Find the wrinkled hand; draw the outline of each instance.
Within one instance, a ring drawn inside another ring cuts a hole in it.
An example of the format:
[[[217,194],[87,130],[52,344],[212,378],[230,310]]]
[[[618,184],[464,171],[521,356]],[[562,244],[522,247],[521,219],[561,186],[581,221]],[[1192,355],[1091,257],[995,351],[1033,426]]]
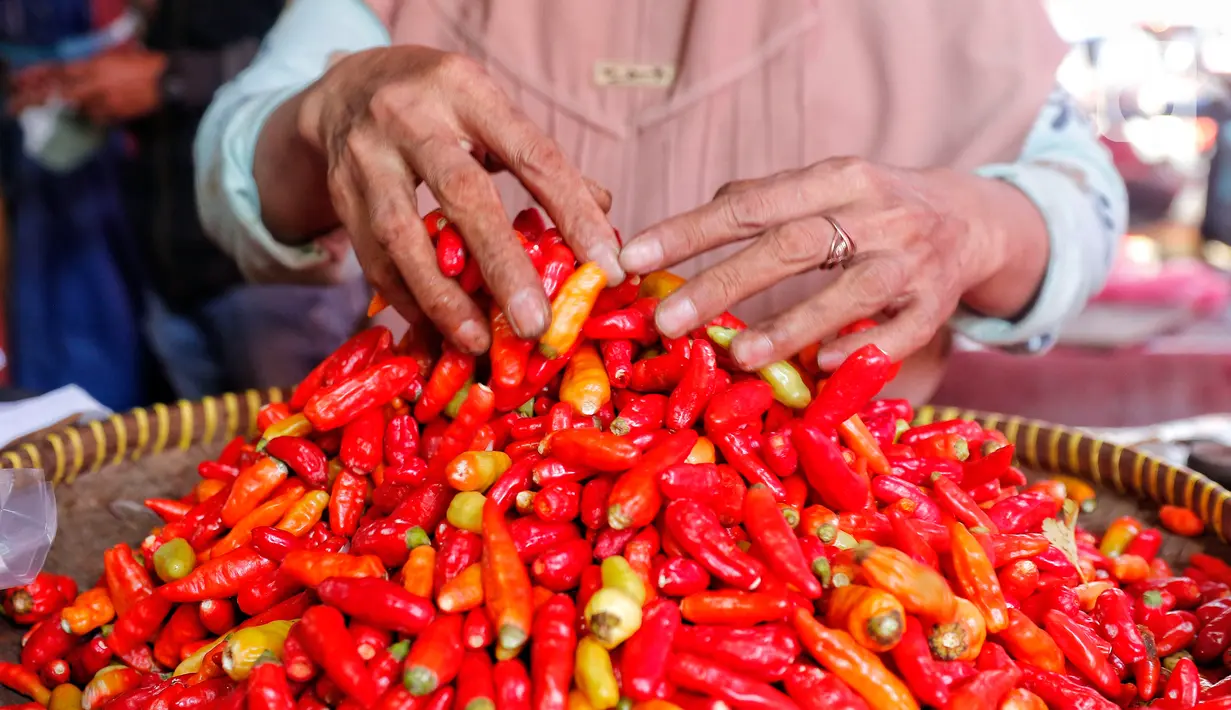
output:
[[[454,280],[442,276],[416,203],[415,187],[425,181],[451,222],[458,227],[491,292],[521,337],[538,337],[550,323],[550,307],[538,275],[516,237],[488,170],[506,169],[515,175],[543,206],[581,259],[599,262],[613,284],[624,278],[618,263],[618,241],[604,214],[610,203],[605,191],[586,181],[566,160],[559,148],[514,107],[481,66],[469,58],[424,47],[404,46],[357,53],[340,60],[304,95],[297,119],[301,135],[323,152],[328,165],[328,185],[337,215],[350,233],[357,256],[369,280],[402,315],[414,322],[422,311],[461,349],[479,353],[491,342],[485,315]]]
[[[682,335],[743,300],[791,276],[816,268],[826,260],[836,232],[823,215],[834,218],[852,238],[859,252],[832,282],[815,293],[801,293],[797,304],[738,335],[730,351],[742,366],[752,369],[793,354],[832,335],[854,320],[885,314],[890,318],[878,327],[828,343],[817,356],[822,369],[834,369],[849,352],[873,341],[898,361],[925,345],[953,312],[965,290],[996,272],[1003,251],[989,233],[987,237],[964,215],[951,210],[952,187],[944,172],[893,169],[853,158],[829,159],[804,169],[725,185],[710,203],[651,227],[626,244],[621,263],[630,272],[642,273],[668,267],[719,246],[747,240],[747,248],[693,278],[660,304],[656,318],[661,331],[669,337]]]
[[[13,74],[9,90],[10,96],[7,111],[12,115],[17,115],[28,108],[45,104],[54,94],[58,93],[61,82],[62,68],[59,64],[40,64],[23,69]]]
[[[132,120],[149,114],[158,109],[162,101],[160,83],[167,66],[166,54],[133,48],[98,55],[90,59],[68,64],[63,67],[61,91],[66,102],[75,107],[95,123],[104,124]]]

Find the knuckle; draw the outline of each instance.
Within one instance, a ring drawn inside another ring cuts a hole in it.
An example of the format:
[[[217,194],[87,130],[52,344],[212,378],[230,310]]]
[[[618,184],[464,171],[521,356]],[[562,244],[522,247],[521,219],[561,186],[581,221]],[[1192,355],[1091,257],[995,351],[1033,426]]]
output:
[[[375,90],[369,99],[367,108],[370,115],[380,124],[385,124],[391,119],[399,115],[405,107],[405,101],[403,93],[396,84],[387,84]]]
[[[404,239],[410,238],[413,233],[414,227],[412,220],[418,220],[413,215],[413,211],[402,208],[402,204],[398,201],[386,198],[379,198],[371,201],[369,209],[370,224],[374,240],[386,251],[390,251],[400,242]]]
[[[557,174],[566,167],[564,159],[554,143],[548,137],[532,134],[521,141],[512,155],[513,162],[519,167],[527,167],[546,175],[553,175]]]
[[[722,203],[725,215],[732,226],[744,229],[762,230],[770,224],[774,211],[774,206],[763,191],[755,190],[750,190],[727,195],[722,199]]]
[[[798,222],[792,222],[771,231],[767,240],[767,248],[770,258],[779,263],[792,266],[809,265],[817,259],[819,240],[814,230]]]
[[[483,67],[478,61],[464,54],[449,52],[440,55],[437,61],[436,70],[440,75],[448,79],[457,80],[472,77],[483,73]]]
[[[871,309],[896,295],[905,279],[905,273],[902,266],[897,260],[886,258],[868,260],[850,286],[851,296],[862,309]]]
[[[724,307],[738,300],[743,290],[744,280],[739,270],[731,266],[723,265],[713,269],[712,274],[714,285],[714,290]],[[702,289],[698,293],[699,297],[706,290]]]
[[[438,192],[437,196],[456,205],[473,204],[479,200],[489,200],[496,194],[495,189],[486,173],[474,165],[460,165],[445,169],[437,178],[435,187]]]

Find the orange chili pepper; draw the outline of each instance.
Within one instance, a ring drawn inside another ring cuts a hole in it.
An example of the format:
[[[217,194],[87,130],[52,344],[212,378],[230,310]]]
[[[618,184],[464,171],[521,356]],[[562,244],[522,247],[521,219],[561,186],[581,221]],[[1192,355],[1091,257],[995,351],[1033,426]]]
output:
[[[1007,626],[1007,604],[992,562],[976,537],[964,525],[955,522],[950,528],[951,548],[955,579],[967,598],[983,613],[989,633],[998,633]]]
[[[234,482],[232,489],[222,509],[221,515],[224,525],[232,527],[248,514],[257,508],[288,476],[287,467],[279,460],[266,456],[241,470]]]
[[[0,665],[0,684],[22,695],[29,697],[40,705],[46,706],[50,702],[51,691],[44,685],[36,674],[19,664],[3,662]]]
[[[305,487],[296,481],[289,484],[284,492],[263,503],[236,523],[225,537],[213,546],[210,551],[211,558],[223,555],[247,543],[251,538],[252,530],[258,527],[270,526],[279,521],[292,506],[304,496]]]
[[[715,446],[711,440],[706,437],[702,436],[697,439],[696,443],[684,462],[690,464],[715,463],[716,459],[715,450]]]
[[[877,655],[860,645],[847,632],[827,628],[804,609],[796,608],[793,617],[794,626],[804,647],[823,667],[831,672],[862,696],[872,710],[919,710],[919,706],[912,693],[895,674],[889,671]]]
[[[132,689],[138,686],[143,677],[142,673],[134,669],[120,666],[110,666],[99,671],[84,688],[81,701],[81,707],[85,710],[98,710],[108,705],[110,701]]]
[[[371,318],[387,308],[390,305],[380,292],[375,292],[372,297],[367,308],[366,317]]]
[[[373,555],[356,556],[319,550],[291,550],[283,560],[280,570],[294,578],[305,586],[314,588],[330,577],[386,577],[386,571],[379,558]]]
[[[1022,493],[1041,493],[1047,495],[1058,505],[1062,505],[1067,496],[1067,487],[1062,483],[1053,479],[1046,479],[1028,486]]]
[[[280,530],[286,531],[296,536],[301,536],[305,534],[320,521],[328,505],[330,497],[327,492],[320,490],[314,490],[306,493],[287,510],[285,514],[275,527]]]
[[[907,612],[937,619],[952,619],[956,608],[956,599],[947,581],[935,570],[914,560],[896,548],[879,547],[869,543],[862,543],[856,548],[855,559],[869,585],[891,593],[901,601]]]
[[[1077,477],[1064,475],[1050,476],[1050,480],[1058,482],[1064,485],[1066,490],[1066,497],[1077,503],[1081,511],[1087,513],[1092,512],[1096,506],[1096,491],[1089,483]]]
[[[497,658],[503,661],[518,654],[529,638],[533,613],[532,585],[525,565],[521,562],[517,548],[506,522],[504,512],[496,502],[489,499],[483,507],[483,523],[482,580],[487,606],[497,632]]]
[[[643,297],[662,299],[671,294],[686,282],[684,278],[666,271],[656,271],[642,277],[638,293],[639,297]]]
[[[444,584],[437,596],[437,606],[444,613],[462,613],[481,606],[484,601],[484,594],[482,568],[481,564],[476,563],[469,566],[455,577]]]
[[[570,350],[580,336],[583,324],[588,317],[600,293],[607,283],[606,275],[596,263],[588,262],[580,266],[561,286],[552,303],[552,321],[547,331],[540,339],[539,348],[543,355],[550,359],[559,357]]]
[[[1118,581],[1125,584],[1144,580],[1152,576],[1149,562],[1139,555],[1124,554],[1112,559],[1111,574]]]
[[[513,464],[509,454],[498,451],[467,451],[459,455],[447,464],[445,474],[450,486],[459,491],[486,491]]]
[[[403,588],[419,597],[431,598],[436,555],[434,548],[429,544],[418,546],[411,550],[408,562],[402,567],[403,581]]]
[[[928,642],[934,656],[941,660],[974,661],[979,655],[986,640],[987,632],[986,623],[981,611],[969,600],[959,597],[954,617],[951,621],[933,624],[928,631]]]
[[[1049,634],[1038,626],[1022,612],[1016,609],[1008,609],[1008,626],[998,636],[998,640],[1002,642],[1010,654],[1018,661],[1032,665],[1047,671],[1065,674],[1066,662],[1065,657],[1059,647]]]
[[[115,618],[115,610],[107,589],[103,587],[95,587],[80,594],[72,605],[64,608],[61,612],[61,623],[64,630],[75,635],[81,636],[110,622]]]
[[[827,624],[831,627],[847,631],[862,646],[876,652],[890,651],[901,639],[905,625],[905,614],[902,604],[892,595],[887,592],[860,585],[847,585],[833,590],[828,597]]]
[[[826,544],[832,543],[836,537],[838,530],[838,515],[822,505],[816,504],[804,508],[800,513],[800,520],[797,530],[801,535],[808,535],[816,537]]]
[[[516,335],[505,313],[498,306],[492,306],[490,321],[492,340],[489,350],[493,383],[502,387],[515,388],[522,384],[526,375],[529,355],[534,345],[533,341],[522,339]]]
[[[1187,537],[1196,537],[1204,532],[1205,524],[1194,512],[1186,508],[1170,505],[1163,505],[1158,514],[1164,527],[1175,534]]]
[[[1106,590],[1118,586],[1111,582],[1104,580],[1087,582],[1073,588],[1082,609],[1087,612],[1091,612],[1095,609],[1095,604],[1099,595]]]
[[[859,416],[854,414],[837,428],[843,443],[853,451],[858,456],[866,459],[869,470],[880,475],[887,475],[892,472],[887,458],[881,449],[880,445]]]
[[[585,416],[592,416],[611,400],[611,387],[609,378],[603,361],[594,345],[587,343],[578,348],[565,368],[559,391],[559,400],[572,406],[575,411]]]
[[[1001,701],[998,710],[1047,710],[1047,705],[1039,696],[1025,689],[1019,688],[1010,691]]]
[[[227,482],[219,479],[203,479],[194,487],[194,497],[199,502],[205,501],[226,487]]]

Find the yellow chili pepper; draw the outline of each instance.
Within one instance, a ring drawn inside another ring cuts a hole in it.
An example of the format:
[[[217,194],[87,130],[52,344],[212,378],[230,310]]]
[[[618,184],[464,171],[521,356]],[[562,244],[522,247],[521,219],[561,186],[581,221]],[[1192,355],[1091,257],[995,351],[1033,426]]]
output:
[[[312,432],[313,428],[306,416],[301,412],[278,421],[269,426],[263,433],[257,447],[257,451],[262,451],[269,440],[283,436],[306,436]]]
[[[1116,519],[1110,524],[1100,543],[1099,549],[1101,553],[1109,557],[1119,556],[1142,530],[1142,523],[1131,517],[1125,516]]]
[[[482,494],[475,491],[464,491],[455,496],[448,507],[446,517],[449,523],[455,527],[471,532],[478,533],[482,531],[482,512],[486,499]]]
[[[575,659],[575,683],[595,710],[607,710],[614,707],[619,703],[620,695],[609,652],[593,637],[585,637],[578,643]]]
[[[141,682],[143,674],[131,668],[121,665],[112,665],[99,670],[85,687],[82,694],[81,705],[82,710],[98,710],[106,705],[112,700],[137,686]]]
[[[625,557],[616,555],[604,559],[601,564],[602,588],[616,589],[626,594],[640,605],[644,605],[647,597],[645,585],[642,579],[632,567]]]
[[[72,604],[61,611],[61,623],[65,631],[80,636],[99,628],[115,619],[115,610],[107,589],[100,587],[95,587],[80,594]]]
[[[685,283],[686,279],[666,271],[656,271],[642,277],[639,289],[639,297],[663,299],[672,293]]]
[[[579,267],[561,286],[552,303],[552,321],[547,331],[540,339],[539,348],[544,356],[554,359],[568,353],[580,336],[583,324],[589,316],[599,294],[607,283],[606,275],[595,262],[587,262]]]
[[[586,623],[597,643],[608,649],[614,648],[629,638],[640,628],[642,621],[642,609],[639,603],[627,593],[617,588],[605,587],[596,592],[591,598],[584,609],[584,616]]]
[[[1052,475],[1049,479],[1061,483],[1065,486],[1067,497],[1077,503],[1082,512],[1091,513],[1097,506],[1096,491],[1089,483],[1077,477],[1064,475]]]
[[[455,458],[446,466],[446,476],[451,486],[460,491],[485,491],[513,464],[509,454],[498,451],[466,451]]]
[[[758,369],[758,375],[771,386],[775,400],[794,409],[802,409],[812,401],[812,393],[797,369],[787,361],[778,361]],[[734,329],[716,326],[709,326],[706,331],[712,341],[727,349],[739,331]]]
[[[216,647],[221,643],[226,642],[229,638],[228,634],[208,644],[202,646],[196,651],[188,657],[183,660],[174,670],[172,675],[176,677],[186,675],[196,674],[201,668],[205,657]]]
[[[715,463],[716,459],[714,443],[705,436],[700,436],[684,462],[691,464],[711,463]]]
[[[321,520],[326,509],[330,498],[329,493],[322,490],[315,490],[307,493],[290,507],[276,527],[297,536],[301,536],[306,533]]]
[[[578,348],[565,369],[559,392],[559,400],[572,406],[574,410],[585,416],[592,416],[611,400],[611,385],[605,366],[596,348],[588,343]]]
[[[279,620],[259,626],[244,628],[232,634],[222,655],[222,665],[224,670],[232,680],[242,681],[247,678],[256,662],[265,653],[269,653],[281,659],[284,643],[290,629],[295,622],[290,620]]]
[[[48,704],[48,710],[80,710],[83,706],[83,691],[70,683],[64,683],[51,690],[51,695]]]

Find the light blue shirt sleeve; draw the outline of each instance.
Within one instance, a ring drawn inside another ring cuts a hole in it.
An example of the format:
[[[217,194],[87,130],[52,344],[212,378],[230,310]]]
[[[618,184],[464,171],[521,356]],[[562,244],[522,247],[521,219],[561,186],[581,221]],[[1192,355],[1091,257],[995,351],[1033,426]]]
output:
[[[194,145],[198,207],[204,229],[237,263],[242,273],[252,281],[328,282],[338,280],[340,271],[354,266],[353,256],[340,263],[315,244],[288,246],[276,241],[261,221],[259,197],[253,175],[253,159],[257,141],[267,119],[276,108],[319,78],[336,56],[390,44],[389,32],[361,0],[292,0],[264,41],[260,52],[252,64],[217,93],[199,128]]]
[[[1031,309],[1017,322],[986,318],[962,309],[950,322],[956,331],[980,344],[1019,352],[1038,353],[1051,348],[1064,321],[1077,314],[1102,287],[1112,267],[1120,239],[1127,226],[1128,202],[1126,188],[1109,152],[1098,139],[1094,126],[1068,93],[1058,88],[1051,96],[1033,126],[1017,162],[984,166],[976,171],[979,175],[1011,183],[1029,197],[1040,211],[1048,228],[1050,253],[1046,274]]]

